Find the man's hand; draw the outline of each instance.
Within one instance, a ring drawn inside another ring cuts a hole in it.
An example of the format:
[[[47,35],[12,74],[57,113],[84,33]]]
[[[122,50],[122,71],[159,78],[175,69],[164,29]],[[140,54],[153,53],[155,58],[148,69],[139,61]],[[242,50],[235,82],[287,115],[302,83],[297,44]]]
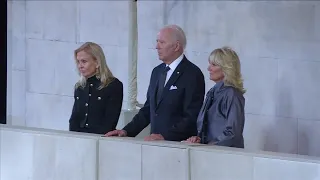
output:
[[[160,134],[152,134],[150,135],[145,137],[144,140],[147,141],[153,141],[160,140],[164,140],[164,137]]]
[[[112,131],[111,131],[105,134],[104,136],[108,137],[112,136],[116,136],[123,137],[127,136],[127,132],[124,130],[114,130]]]
[[[201,138],[197,136],[193,136],[184,141],[182,142],[193,143],[200,143],[201,142]]]

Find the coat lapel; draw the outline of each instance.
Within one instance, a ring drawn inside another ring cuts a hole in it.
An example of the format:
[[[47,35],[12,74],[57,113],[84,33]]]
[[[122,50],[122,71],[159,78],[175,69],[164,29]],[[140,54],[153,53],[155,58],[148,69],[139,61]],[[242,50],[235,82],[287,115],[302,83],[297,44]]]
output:
[[[158,104],[157,103],[157,92],[158,94],[157,90],[159,81],[159,77],[161,73],[161,71],[158,71],[156,78],[156,83],[154,85],[154,89],[153,87],[154,90],[152,95],[154,100],[154,104],[156,108]],[[165,64],[163,64],[160,69],[164,69]]]
[[[183,74],[185,66],[185,61],[186,61],[185,57],[184,57],[180,64],[179,64],[175,70],[172,74],[165,86],[160,100],[158,105],[159,107],[159,105],[166,96],[169,91],[171,86],[175,84],[174,83],[179,79],[179,77]]]

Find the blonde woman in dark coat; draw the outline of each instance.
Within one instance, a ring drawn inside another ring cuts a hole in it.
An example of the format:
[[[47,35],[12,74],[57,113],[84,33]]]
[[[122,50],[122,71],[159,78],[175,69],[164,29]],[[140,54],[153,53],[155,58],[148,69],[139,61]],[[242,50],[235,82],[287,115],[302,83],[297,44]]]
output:
[[[76,63],[80,76],[80,80],[75,85],[73,110],[69,122],[69,130],[73,131],[100,134],[104,134],[116,128],[122,107],[123,95],[123,84],[115,77],[107,66],[105,56],[102,49],[98,44],[91,42],[86,42],[74,52]]]

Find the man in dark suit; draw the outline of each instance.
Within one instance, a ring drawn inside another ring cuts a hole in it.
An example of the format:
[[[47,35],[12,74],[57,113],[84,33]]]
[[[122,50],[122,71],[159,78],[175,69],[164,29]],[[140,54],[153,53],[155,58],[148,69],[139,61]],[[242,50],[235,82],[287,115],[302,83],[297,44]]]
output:
[[[151,134],[144,139],[147,140],[160,140],[181,141],[191,136],[197,134],[196,123],[197,117],[203,102],[205,91],[205,84],[203,74],[199,68],[188,60],[183,53],[186,45],[186,37],[182,29],[175,25],[170,25],[163,28],[158,34],[156,50],[158,51],[159,59],[164,62],[153,69],[147,94],[147,99],[144,105],[130,123],[129,123],[121,130],[115,130],[107,133],[105,136],[125,136],[134,137],[140,133],[143,129],[151,123]]]

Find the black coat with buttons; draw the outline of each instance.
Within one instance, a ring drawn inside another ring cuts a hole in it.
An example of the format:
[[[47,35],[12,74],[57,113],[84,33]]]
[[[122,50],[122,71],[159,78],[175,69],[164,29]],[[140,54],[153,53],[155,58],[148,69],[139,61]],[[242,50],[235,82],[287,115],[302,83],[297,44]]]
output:
[[[71,131],[91,133],[100,134],[104,134],[110,131],[115,129],[117,125],[121,111],[123,98],[123,83],[116,78],[110,83],[105,87],[99,90],[100,80],[94,76],[87,80],[85,88],[79,87],[75,89],[74,96],[74,103],[72,113],[69,122],[69,130]]]

